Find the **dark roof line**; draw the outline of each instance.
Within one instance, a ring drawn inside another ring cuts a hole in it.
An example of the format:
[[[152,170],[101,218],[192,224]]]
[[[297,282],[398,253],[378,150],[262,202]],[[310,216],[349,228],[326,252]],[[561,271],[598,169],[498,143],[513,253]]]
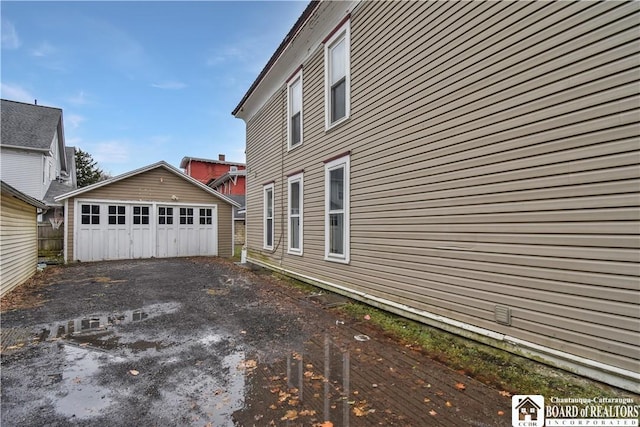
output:
[[[6,194],[10,194],[14,197],[28,204],[33,206],[44,210],[48,209],[47,205],[43,202],[28,195],[16,189],[7,183],[0,180],[0,188],[1,192]]]
[[[268,72],[294,36],[306,21],[321,1],[317,0],[312,0],[302,13],[291,29],[285,37],[260,73],[256,79],[252,84],[239,103],[231,113],[235,116],[242,107],[245,102]]]

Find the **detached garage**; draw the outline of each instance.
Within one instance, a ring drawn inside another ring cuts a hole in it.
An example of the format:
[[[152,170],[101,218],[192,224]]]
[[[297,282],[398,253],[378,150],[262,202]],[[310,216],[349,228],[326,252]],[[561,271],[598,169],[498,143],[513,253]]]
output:
[[[237,203],[185,174],[163,161],[62,195],[55,200],[65,202],[65,261],[92,261],[160,257],[201,256],[233,256],[233,208]]]

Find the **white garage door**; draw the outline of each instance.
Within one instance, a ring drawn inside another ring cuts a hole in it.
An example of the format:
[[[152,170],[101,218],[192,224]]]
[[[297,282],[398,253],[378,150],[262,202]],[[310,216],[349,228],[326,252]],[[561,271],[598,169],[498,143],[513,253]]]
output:
[[[211,255],[217,255],[217,211],[215,205],[147,204],[126,202],[80,201],[76,204],[75,239],[75,259],[89,261],[142,258]]]

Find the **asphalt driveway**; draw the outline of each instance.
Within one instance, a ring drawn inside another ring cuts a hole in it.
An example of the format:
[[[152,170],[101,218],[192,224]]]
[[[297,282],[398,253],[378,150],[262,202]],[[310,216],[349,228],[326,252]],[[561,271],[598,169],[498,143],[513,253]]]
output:
[[[511,425],[511,400],[483,384],[452,370],[385,336],[365,322],[346,321],[327,308],[328,297],[313,297],[265,273],[254,272],[217,258],[185,258],[78,264],[48,269],[36,283],[3,300],[1,340],[1,422],[3,426],[133,426],[369,426],[373,425],[422,426],[484,426]]]

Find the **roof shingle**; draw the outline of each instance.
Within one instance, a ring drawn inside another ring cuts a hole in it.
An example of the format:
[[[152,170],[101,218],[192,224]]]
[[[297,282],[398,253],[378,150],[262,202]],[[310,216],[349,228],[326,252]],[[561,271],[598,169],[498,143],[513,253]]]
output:
[[[1,133],[0,145],[4,146],[21,147],[26,149],[41,150],[49,150],[54,136],[62,117],[62,110],[57,108],[41,106],[2,99],[0,109]]]

